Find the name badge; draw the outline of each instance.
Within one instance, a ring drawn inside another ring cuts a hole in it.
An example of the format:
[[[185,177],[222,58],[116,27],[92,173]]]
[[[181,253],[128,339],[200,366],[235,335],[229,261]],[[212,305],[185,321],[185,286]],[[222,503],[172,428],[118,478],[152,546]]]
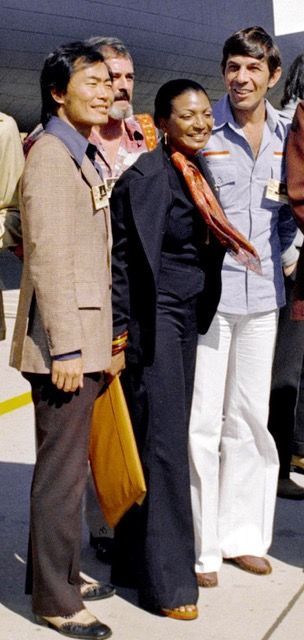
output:
[[[109,202],[107,190],[106,186],[103,182],[103,184],[95,186],[92,187],[91,191],[94,204],[96,210],[107,207],[109,206]]]
[[[287,187],[286,183],[283,183],[278,180],[274,179],[269,179],[266,188],[266,192],[265,197],[270,200],[287,204],[289,203],[287,192]]]

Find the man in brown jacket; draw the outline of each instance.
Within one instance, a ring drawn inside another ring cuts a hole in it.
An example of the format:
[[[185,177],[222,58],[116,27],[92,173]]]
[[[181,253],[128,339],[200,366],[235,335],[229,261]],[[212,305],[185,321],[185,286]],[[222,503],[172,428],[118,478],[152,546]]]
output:
[[[42,623],[66,635],[78,638],[108,638],[112,632],[85,608],[83,600],[103,598],[115,593],[110,585],[103,585],[80,573],[81,503],[87,476],[89,426],[93,404],[104,383],[105,370],[116,371],[111,366],[112,325],[110,260],[111,236],[109,213],[104,185],[95,163],[95,147],[87,141],[93,126],[106,122],[113,95],[110,77],[102,56],[90,46],[79,42],[61,47],[47,57],[41,76],[42,117],[45,133],[30,150],[21,183],[20,202],[24,247],[24,268],[16,324],[12,343],[11,364],[22,371],[31,384],[36,421],[37,457],[31,493],[31,539],[28,567],[28,586],[32,594],[33,611]]]

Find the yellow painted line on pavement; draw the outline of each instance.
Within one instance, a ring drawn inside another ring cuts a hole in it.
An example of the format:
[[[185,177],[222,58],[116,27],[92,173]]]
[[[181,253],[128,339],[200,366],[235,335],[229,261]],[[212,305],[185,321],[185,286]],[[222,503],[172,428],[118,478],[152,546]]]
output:
[[[22,407],[32,402],[32,397],[31,392],[28,392],[9,399],[2,402],[0,402],[0,415],[13,411]]]

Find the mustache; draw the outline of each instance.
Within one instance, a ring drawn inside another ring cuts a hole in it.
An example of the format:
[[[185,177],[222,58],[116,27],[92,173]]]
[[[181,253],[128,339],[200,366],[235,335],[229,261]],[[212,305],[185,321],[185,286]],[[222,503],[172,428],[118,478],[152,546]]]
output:
[[[130,101],[130,95],[127,90],[123,89],[121,89],[121,90],[115,93],[114,97],[114,101],[119,100],[126,100]]]

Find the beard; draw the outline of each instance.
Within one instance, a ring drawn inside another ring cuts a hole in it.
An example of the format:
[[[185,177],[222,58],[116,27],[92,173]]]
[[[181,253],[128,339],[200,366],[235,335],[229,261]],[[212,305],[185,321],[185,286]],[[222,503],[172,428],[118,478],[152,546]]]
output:
[[[131,103],[129,103],[125,106],[121,106],[117,105],[114,100],[114,102],[109,111],[109,117],[110,117],[115,120],[123,120],[132,116],[133,114],[133,108]]]

